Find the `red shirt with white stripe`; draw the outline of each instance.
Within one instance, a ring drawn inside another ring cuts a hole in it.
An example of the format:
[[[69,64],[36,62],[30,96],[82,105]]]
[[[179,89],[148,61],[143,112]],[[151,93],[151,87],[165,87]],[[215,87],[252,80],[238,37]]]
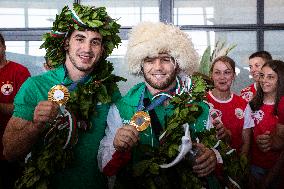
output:
[[[261,106],[260,110],[255,111],[252,116],[254,120],[255,124],[253,131],[252,156],[251,163],[254,165],[258,166],[265,169],[269,169],[273,167],[274,163],[275,164],[279,157],[280,153],[278,152],[273,151],[263,152],[259,149],[256,143],[256,139],[259,135],[263,134],[267,131],[273,132],[276,128],[276,126],[278,122],[278,118],[277,116],[273,114],[274,108],[274,104],[265,104]]]
[[[231,97],[227,100],[223,101],[218,99],[214,97],[211,91],[210,90],[207,94],[207,100],[212,107],[214,108],[210,110],[210,112],[211,118],[213,112],[217,113],[217,115],[221,120],[225,127],[230,130],[232,134],[231,143],[231,147],[237,150],[237,152],[240,152],[242,145],[242,133],[243,129],[250,128],[254,126],[254,123],[251,117],[251,111],[250,107],[246,101],[239,96],[235,94],[231,94]]]

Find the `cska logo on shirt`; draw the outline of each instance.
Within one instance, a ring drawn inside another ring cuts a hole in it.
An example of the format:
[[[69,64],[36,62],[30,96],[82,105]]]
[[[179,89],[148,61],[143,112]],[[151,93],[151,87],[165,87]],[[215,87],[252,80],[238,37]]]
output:
[[[253,99],[253,93],[251,91],[247,91],[243,93],[242,92],[241,97],[248,102],[251,101],[252,97]]]
[[[242,119],[244,117],[244,113],[242,109],[238,108],[235,109],[235,114],[238,119]]]
[[[220,120],[221,121],[222,116],[222,112],[221,111],[217,109],[212,108],[209,110],[210,118],[211,116],[211,121],[215,120],[216,119]]]
[[[260,120],[261,122],[264,116],[264,112],[261,110],[259,110],[254,112],[253,111],[252,116],[253,120],[258,124],[259,124]]]
[[[6,83],[2,82],[1,91],[3,95],[10,95],[13,91],[13,85],[12,87],[13,82],[11,82],[7,81]]]

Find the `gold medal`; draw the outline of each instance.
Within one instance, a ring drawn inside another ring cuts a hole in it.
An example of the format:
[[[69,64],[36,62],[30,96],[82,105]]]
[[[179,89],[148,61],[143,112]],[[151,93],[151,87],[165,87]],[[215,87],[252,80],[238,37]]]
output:
[[[151,122],[150,123],[150,118],[149,114],[143,111],[139,111],[135,113],[130,122],[130,125],[134,126],[137,130],[138,131],[144,131],[149,126]]]
[[[56,85],[52,87],[48,93],[48,100],[51,101],[55,102],[61,106],[66,104],[69,98],[70,98],[70,94],[67,88],[63,85]]]

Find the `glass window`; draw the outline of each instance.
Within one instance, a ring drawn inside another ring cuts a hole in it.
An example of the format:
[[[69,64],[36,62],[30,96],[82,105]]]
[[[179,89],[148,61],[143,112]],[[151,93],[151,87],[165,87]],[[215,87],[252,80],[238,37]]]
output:
[[[109,61],[113,63],[114,69],[114,74],[125,78],[128,80],[125,82],[119,82],[118,85],[120,89],[120,91],[122,95],[126,94],[129,89],[139,82],[143,81],[142,80],[142,78],[130,74],[128,70],[128,66],[126,63],[125,59],[125,55],[127,48],[128,40],[122,40],[122,44],[112,52],[111,56],[108,59]]]
[[[7,41],[5,42],[6,46],[6,52],[16,53],[21,54],[25,54],[25,41]]]
[[[264,3],[264,8],[265,6],[264,13],[264,22],[267,23],[284,23],[284,13],[283,15],[284,9],[284,1],[274,0],[265,0]]]
[[[239,93],[241,89],[242,89],[251,83],[249,76],[248,65],[247,63],[249,55],[256,51],[256,32],[238,31],[230,31],[226,32],[222,31],[186,31],[192,39],[195,48],[200,56],[201,57],[204,51],[209,45],[214,48],[216,41],[226,42],[227,46],[232,45],[237,45],[233,50],[229,52],[228,56],[230,56],[236,63],[236,67],[237,77],[232,88],[234,92]]]
[[[272,54],[273,59],[277,59],[284,60],[283,47],[284,49],[284,31],[265,31],[264,34],[264,50],[266,50]]]
[[[72,6],[73,0],[66,1],[46,0],[30,0],[26,1],[18,0],[11,1],[5,0],[0,0],[0,28],[30,28],[47,27],[51,27],[57,13],[66,5]]]
[[[215,40],[215,32],[213,31],[185,31],[190,37],[191,38],[194,45],[194,47],[197,51],[201,57],[206,48],[210,45],[210,46],[214,46]]]
[[[52,24],[54,20],[56,14],[58,14],[58,10],[56,9],[47,9],[32,8],[28,9],[28,23],[29,27],[52,27]]]
[[[0,28],[24,28],[25,26],[25,22],[24,9],[22,8],[0,8]],[[10,21],[13,20],[13,22]],[[1,5],[1,1],[0,3]]]
[[[241,0],[237,1],[231,0],[174,0],[174,25],[207,25],[230,24],[256,24],[256,0]]]
[[[8,60],[14,61],[23,65],[28,68],[29,72],[30,71],[31,75],[36,75],[40,74],[45,71],[43,65],[45,61],[44,57],[43,56],[45,53],[44,48],[43,51],[39,50],[39,46],[43,43],[40,41],[6,41],[6,55]]]
[[[147,21],[158,22],[159,20],[159,1],[157,0],[111,0],[107,1],[103,0],[94,1],[90,0],[80,0],[81,4],[83,4],[95,6],[99,7],[100,6],[105,6],[108,12],[112,18],[120,19],[118,21],[118,23],[122,26],[133,26],[142,21]]]
[[[40,47],[43,43],[43,41],[29,41],[28,44],[29,44],[28,53],[29,55],[36,56],[45,56],[46,51],[45,51],[44,47],[43,49],[40,49]]]

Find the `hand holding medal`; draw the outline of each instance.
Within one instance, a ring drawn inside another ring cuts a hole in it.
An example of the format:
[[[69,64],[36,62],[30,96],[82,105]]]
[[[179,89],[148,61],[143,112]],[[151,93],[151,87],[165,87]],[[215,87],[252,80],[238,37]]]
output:
[[[45,141],[53,137],[50,137],[54,131],[59,130],[64,130],[65,128],[69,129],[66,141],[63,147],[64,150],[67,147],[71,140],[71,138],[76,138],[74,132],[75,134],[75,128],[76,124],[73,124],[72,116],[70,112],[64,108],[70,97],[70,95],[69,90],[63,85],[56,85],[52,87],[48,93],[48,100],[56,103],[59,105],[61,113],[58,115],[52,124],[52,126],[49,130],[45,136]],[[76,139],[72,141],[75,143]]]

